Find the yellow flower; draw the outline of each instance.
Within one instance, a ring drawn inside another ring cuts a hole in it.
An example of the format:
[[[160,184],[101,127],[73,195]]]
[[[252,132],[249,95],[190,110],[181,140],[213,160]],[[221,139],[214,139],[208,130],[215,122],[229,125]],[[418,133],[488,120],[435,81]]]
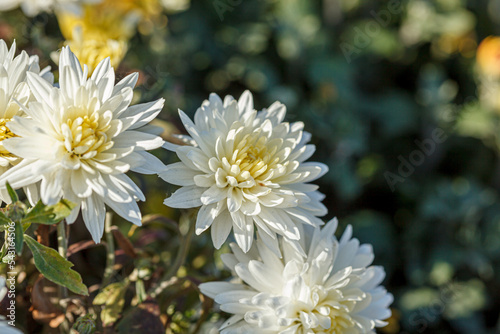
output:
[[[134,34],[140,16],[138,12],[126,9],[117,1],[106,0],[101,3],[92,5],[84,5],[80,15],[71,12],[63,11],[58,12],[57,16],[61,32],[66,39],[65,45],[70,47],[82,64],[86,64],[89,68],[89,76],[98,63],[107,57],[110,57],[112,66],[116,68],[120,63],[126,54],[128,41]]]
[[[85,64],[89,67],[89,76],[99,63],[105,58],[110,57],[112,67],[117,68],[120,63],[123,59],[126,53],[128,48],[126,40],[102,39],[85,39],[77,30],[74,35],[76,39],[69,40],[65,42],[65,45],[70,47],[71,49],[80,61],[82,65]]]
[[[131,12],[127,13],[115,9],[102,3],[97,5],[84,5],[82,16],[69,12],[58,12],[57,15],[60,29],[64,37],[68,40],[73,40],[76,29],[81,29],[81,35],[86,39],[106,41],[110,39],[115,40],[128,40],[133,36],[138,18],[137,14]]]
[[[482,41],[479,46],[477,51],[476,58],[477,63],[481,71],[485,74],[489,76],[496,77],[500,77],[500,37],[496,36],[489,36]]]

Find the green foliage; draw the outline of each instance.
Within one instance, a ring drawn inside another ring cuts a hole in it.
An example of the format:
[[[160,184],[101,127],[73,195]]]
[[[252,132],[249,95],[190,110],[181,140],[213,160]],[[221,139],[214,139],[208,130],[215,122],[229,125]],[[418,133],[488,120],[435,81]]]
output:
[[[51,248],[42,245],[28,235],[25,235],[25,240],[33,255],[34,262],[36,267],[46,278],[55,283],[65,287],[74,292],[81,295],[88,295],[88,289],[82,282],[80,274],[70,268],[74,265],[61,256],[58,252]]]
[[[82,278],[80,274],[69,268],[73,267],[73,264],[61,256],[58,252],[51,248],[41,245],[34,239],[28,235],[24,235],[26,243],[32,253],[36,268],[49,280],[55,283],[63,286],[78,294],[86,296],[89,294],[86,286],[82,282]]]
[[[3,231],[4,225],[5,225],[9,224],[11,220],[2,212],[0,210],[0,228],[3,228],[0,231],[4,232]]]
[[[7,190],[10,198],[12,202],[18,202],[19,200],[18,196],[15,190],[13,190],[13,189],[7,181],[6,186]]]
[[[16,223],[15,226],[15,250],[18,255],[22,253],[23,246],[24,242],[24,232],[22,224],[18,223]]]
[[[103,289],[95,298],[93,302],[94,305],[103,305],[102,310],[100,315],[103,326],[107,326],[116,322],[121,315],[123,308],[125,304],[125,294],[127,290],[128,286],[128,282],[111,283]]]
[[[68,216],[69,216],[72,210],[76,205],[66,200],[62,199],[61,201],[54,205],[50,206],[46,206],[40,201],[30,210],[27,213],[24,217],[22,221],[24,223],[33,223],[49,225],[57,224],[58,223]]]

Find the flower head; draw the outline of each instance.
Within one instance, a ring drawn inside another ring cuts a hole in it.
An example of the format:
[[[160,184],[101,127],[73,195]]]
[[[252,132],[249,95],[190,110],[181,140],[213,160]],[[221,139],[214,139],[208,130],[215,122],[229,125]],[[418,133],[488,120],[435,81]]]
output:
[[[68,40],[76,39],[74,34],[79,30],[85,39],[99,40],[104,41],[109,39],[118,40],[127,40],[131,38],[135,31],[135,27],[138,20],[138,15],[133,12],[120,10],[118,6],[119,1],[107,1],[97,4],[88,4],[83,6],[80,13],[65,11],[57,12],[57,17],[60,29],[64,37]]]
[[[82,64],[88,65],[89,73],[91,75],[99,63],[104,59],[109,57],[110,59],[111,66],[115,68],[118,67],[128,50],[128,44],[126,40],[119,40],[109,39],[105,40],[101,39],[86,39],[77,28],[77,32],[73,33],[74,39],[65,41],[65,45],[70,47]],[[56,53],[54,57],[58,57]]]
[[[383,320],[392,315],[389,306],[394,299],[380,284],[385,276],[383,268],[371,265],[374,257],[371,246],[367,244],[361,245],[358,240],[352,238],[352,228],[348,227],[339,241],[335,238],[334,233],[337,227],[337,220],[332,220],[322,229],[317,229],[302,241],[308,252],[306,258],[300,254],[283,238],[282,248],[284,256],[282,260],[272,252],[259,240],[246,255],[232,243],[233,254],[224,254],[222,260],[233,272],[239,282],[213,282],[200,284],[201,291],[219,303],[222,311],[234,314],[221,328],[221,334],[240,333],[281,333],[285,334],[326,333],[374,333],[374,327],[381,327],[386,324]]]
[[[4,41],[0,39],[0,175],[12,166],[18,164],[22,159],[5,148],[3,144],[4,140],[16,135],[9,129],[8,124],[14,116],[24,116],[24,113],[18,103],[27,104],[33,97],[26,81],[27,72],[41,76],[49,83],[53,83],[53,77],[49,66],[40,72],[37,56],[30,56],[24,51],[15,57],[16,47],[15,41],[9,49]],[[10,198],[6,191],[0,190],[0,200],[10,202]]]
[[[36,99],[25,107],[25,112],[30,118],[15,117],[9,125],[10,130],[17,136],[4,141],[4,146],[11,152],[25,159],[0,177],[0,183],[4,188],[7,181],[15,188],[39,183],[41,201],[48,205],[57,203],[62,197],[78,204],[66,222],[73,223],[81,209],[84,222],[91,233],[94,241],[99,242],[103,232],[105,209],[105,203],[119,215],[137,225],[141,225],[141,216],[136,200],[145,200],[142,192],[125,173],[130,170],[152,175],[163,169],[164,165],[147,151],[161,146],[163,141],[148,124],[162,109],[164,100],[130,106],[137,77],[136,73],[129,75],[115,85],[115,74],[108,59],[102,61],[89,79],[87,66],[82,69],[78,60],[66,46],[61,52],[59,64],[59,87],[54,87],[37,76],[28,74],[28,83]]]
[[[128,41],[133,35],[135,31],[135,27],[139,18],[135,12],[120,10],[118,4],[122,1],[110,1],[106,0],[98,4],[89,4],[82,6],[81,12],[77,13],[69,11],[58,11],[57,16],[61,32],[66,39],[65,45],[70,47],[82,64],[86,64],[89,68],[89,73],[92,74],[98,63],[109,56],[113,67],[117,67],[124,57],[128,49]],[[57,63],[57,55],[55,55],[55,60]]]
[[[306,145],[311,135],[303,130],[303,122],[290,123],[283,122],[286,111],[285,106],[278,102],[259,112],[254,110],[252,96],[247,90],[237,101],[228,95],[223,101],[215,94],[211,94],[209,101],[205,101],[195,114],[193,123],[183,112],[179,111],[181,119],[190,136],[180,136],[189,145],[181,146],[168,143],[164,147],[176,152],[181,161],[170,165],[160,176],[168,182],[182,187],[164,201],[166,205],[177,208],[200,207],[196,223],[196,233],[200,234],[211,226],[212,239],[216,248],[220,248],[232,229],[238,245],[246,252],[250,249],[254,236],[254,225],[259,235],[278,254],[276,234],[282,235],[297,244],[301,234],[302,224],[321,225],[321,220],[316,217],[326,214],[326,209],[320,202],[324,196],[317,191],[318,186],[308,183],[323,175],[328,169],[323,163],[303,162],[312,155],[315,149],[314,145]]]

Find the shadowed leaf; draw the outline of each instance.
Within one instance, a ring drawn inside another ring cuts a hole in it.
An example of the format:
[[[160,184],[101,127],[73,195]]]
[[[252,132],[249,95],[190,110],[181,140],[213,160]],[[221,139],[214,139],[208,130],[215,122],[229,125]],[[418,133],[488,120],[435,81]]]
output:
[[[134,248],[134,247],[128,238],[123,235],[119,229],[115,226],[114,226],[110,228],[116,241],[121,249],[129,256],[133,258],[137,257],[137,254]]]
[[[32,252],[35,264],[38,270],[48,279],[55,283],[66,287],[70,290],[78,294],[84,295],[88,295],[88,289],[82,282],[80,274],[70,268],[74,265],[62,257],[58,252],[51,248],[42,245],[29,236],[24,234],[24,236],[26,243]]]
[[[15,250],[18,255],[20,255],[22,252],[24,240],[23,235],[24,237],[24,232],[23,225],[20,223],[16,223],[15,226]]]
[[[125,282],[121,282],[119,283],[113,283],[106,286],[95,298],[93,302],[94,305],[104,305],[101,314],[101,319],[103,326],[107,326],[113,324],[119,318],[124,306],[125,302],[125,293],[127,289],[128,284]]]
[[[16,191],[12,188],[8,182],[7,181],[6,185],[8,193],[11,199],[12,203],[19,201],[18,195],[17,195]]]
[[[56,224],[71,214],[72,209],[75,207],[75,204],[63,199],[58,203],[51,206],[46,206],[40,201],[31,209],[23,219],[23,223],[26,222],[42,224],[51,225]]]

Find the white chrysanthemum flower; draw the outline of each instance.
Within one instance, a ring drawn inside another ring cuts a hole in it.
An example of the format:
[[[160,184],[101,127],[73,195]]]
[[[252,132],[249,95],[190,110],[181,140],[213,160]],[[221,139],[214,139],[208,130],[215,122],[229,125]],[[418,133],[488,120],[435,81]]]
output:
[[[61,52],[59,64],[59,87],[53,87],[38,76],[28,74],[28,83],[36,99],[25,108],[25,112],[32,119],[15,117],[9,124],[10,129],[17,137],[4,140],[4,146],[11,152],[23,158],[22,162],[10,169],[0,177],[0,184],[5,187],[6,180],[15,188],[39,183],[41,200],[46,204],[56,204],[62,197],[78,205],[66,220],[69,224],[74,222],[81,207],[83,219],[95,242],[99,242],[104,231],[105,203],[119,215],[137,225],[141,225],[141,215],[136,200],[145,200],[142,192],[125,173],[130,170],[146,174],[157,173],[165,168],[161,161],[146,151],[162,146],[163,140],[155,134],[156,128],[147,125],[162,109],[164,100],[130,106],[134,87],[138,77],[137,73],[131,74],[115,85],[115,74],[108,58],[102,61],[89,79],[87,66],[82,71],[78,59],[66,46]]]
[[[8,11],[20,7],[27,16],[35,16],[42,12],[50,12],[54,10],[62,10],[78,12],[82,3],[98,3],[103,0],[0,0],[0,11]]]
[[[201,207],[197,216],[196,233],[200,234],[211,226],[211,233],[215,248],[220,248],[233,228],[237,244],[246,252],[250,249],[254,236],[254,223],[259,236],[277,253],[277,233],[295,242],[299,240],[303,223],[318,226],[323,222],[315,216],[325,215],[327,211],[321,201],[324,196],[317,191],[318,186],[308,183],[323,175],[328,169],[326,165],[315,162],[303,162],[315,152],[315,145],[306,145],[311,135],[304,131],[302,122],[291,123],[283,122],[287,108],[278,101],[260,112],[254,111],[252,95],[246,90],[238,101],[228,95],[223,102],[216,94],[211,94],[209,100],[204,102],[195,114],[193,123],[183,112],[179,111],[182,122],[190,136],[180,136],[189,145],[181,146],[166,143],[164,147],[176,152],[182,162],[170,164],[160,176],[168,182],[182,187],[164,201],[167,206],[178,208]]]
[[[17,56],[15,56],[16,48],[15,40],[9,49],[4,41],[0,39],[0,175],[7,171],[10,167],[19,163],[22,159],[14,155],[3,146],[3,140],[14,136],[6,124],[11,121],[14,116],[24,116],[24,113],[18,103],[26,104],[33,98],[27,83],[26,82],[26,73],[30,72],[34,74],[40,75],[52,85],[53,77],[49,66],[40,72],[38,56],[29,56],[24,50]],[[6,190],[0,190],[0,201],[4,201],[10,203],[10,198]],[[33,190],[27,192],[30,194]]]
[[[338,226],[335,218],[322,229],[317,229],[306,238],[304,246],[309,252],[305,259],[292,247],[286,241],[282,243],[283,260],[271,252],[259,239],[246,255],[235,244],[231,245],[234,254],[224,254],[221,259],[233,272],[240,282],[213,282],[200,284],[201,291],[219,303],[222,311],[234,314],[221,328],[221,334],[252,333],[278,333],[282,334],[329,333],[355,334],[360,333],[375,333],[374,328],[385,326],[384,320],[391,316],[389,306],[394,298],[380,284],[386,275],[382,267],[371,266],[374,257],[371,246],[367,244],[361,245],[357,239],[352,239],[352,228],[348,227],[339,242],[333,234]]]

